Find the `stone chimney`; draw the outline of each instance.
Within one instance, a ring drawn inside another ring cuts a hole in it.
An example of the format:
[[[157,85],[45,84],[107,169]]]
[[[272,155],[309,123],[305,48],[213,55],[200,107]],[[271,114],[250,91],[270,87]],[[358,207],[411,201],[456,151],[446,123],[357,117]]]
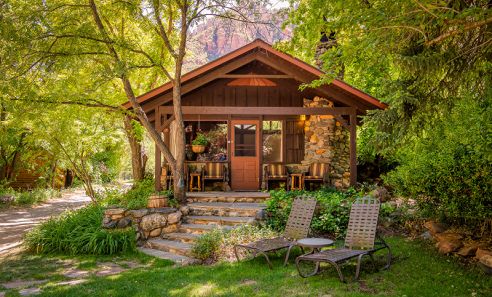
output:
[[[329,72],[329,70],[323,69],[323,62],[321,58],[323,54],[327,51],[338,47],[338,43],[336,39],[336,35],[335,32],[331,32],[328,36],[326,32],[322,32],[320,40],[316,48],[315,56],[315,60],[316,66],[320,69],[325,70]],[[343,80],[344,76],[344,66],[345,65],[341,64],[341,69],[339,69],[335,75],[335,77],[341,80]]]

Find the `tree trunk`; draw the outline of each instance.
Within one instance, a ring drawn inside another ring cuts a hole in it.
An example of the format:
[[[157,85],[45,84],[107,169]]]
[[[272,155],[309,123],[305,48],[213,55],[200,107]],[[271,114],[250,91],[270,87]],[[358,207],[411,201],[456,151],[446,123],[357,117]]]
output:
[[[124,125],[125,131],[131,151],[132,169],[133,181],[140,181],[144,179],[146,162],[147,161],[147,157],[143,151],[141,142],[137,138],[133,127],[131,122],[132,118],[128,115],[124,115]]]

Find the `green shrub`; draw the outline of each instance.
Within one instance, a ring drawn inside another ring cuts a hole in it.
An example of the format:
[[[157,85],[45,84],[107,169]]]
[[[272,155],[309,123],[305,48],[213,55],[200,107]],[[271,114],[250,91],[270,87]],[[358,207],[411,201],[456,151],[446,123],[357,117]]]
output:
[[[267,217],[266,221],[268,226],[273,229],[279,231],[283,231],[290,213],[293,200],[299,196],[310,196],[315,198],[318,204],[317,209],[313,218],[311,225],[312,230],[319,233],[329,234],[336,238],[344,238],[349,218],[350,208],[356,197],[362,197],[365,192],[357,192],[352,189],[343,192],[335,190],[331,188],[324,188],[315,192],[301,191],[293,191],[287,192],[283,190],[273,191],[270,192],[271,198],[266,202],[267,206]]]
[[[131,251],[135,250],[136,238],[135,232],[132,227],[122,230],[108,230],[102,228],[103,208],[92,204],[83,208],[73,211],[69,211],[56,218],[52,218],[35,228],[26,235],[25,239],[25,243],[28,249],[37,253],[52,253],[109,255]]]
[[[492,143],[490,126],[491,106],[472,101],[456,105],[452,113],[446,115],[441,125],[429,130],[413,144],[407,146],[399,152],[398,158],[401,165],[384,177],[385,182],[392,187],[399,194],[415,199],[423,216],[439,219],[451,223],[466,224],[471,227],[483,224],[492,217],[492,155],[491,151]]]
[[[136,183],[135,183],[133,187],[125,193],[121,193],[121,192],[115,189],[107,189],[101,194],[102,205],[106,206],[111,205],[115,205],[123,207],[130,209],[137,209],[146,208],[147,206],[149,196],[155,192],[154,187],[154,183],[152,179],[145,179]]]
[[[31,190],[21,191],[17,191],[9,187],[4,185],[0,185],[0,195],[12,195],[14,198],[13,205],[31,205],[39,203],[44,202],[51,198],[59,197],[61,196],[60,191],[50,188],[36,188]]]
[[[212,259],[215,260],[223,239],[224,233],[219,229],[214,229],[202,235],[197,238],[194,243],[192,250],[192,255],[196,258],[202,260]]]

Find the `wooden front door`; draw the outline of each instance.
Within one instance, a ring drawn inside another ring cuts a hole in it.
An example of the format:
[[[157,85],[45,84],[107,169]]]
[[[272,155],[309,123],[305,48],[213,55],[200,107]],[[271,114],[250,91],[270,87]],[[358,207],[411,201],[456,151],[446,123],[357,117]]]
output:
[[[233,190],[259,190],[259,136],[260,122],[257,120],[233,120],[231,123],[231,135],[232,139],[231,144],[232,151],[231,158],[231,186]]]

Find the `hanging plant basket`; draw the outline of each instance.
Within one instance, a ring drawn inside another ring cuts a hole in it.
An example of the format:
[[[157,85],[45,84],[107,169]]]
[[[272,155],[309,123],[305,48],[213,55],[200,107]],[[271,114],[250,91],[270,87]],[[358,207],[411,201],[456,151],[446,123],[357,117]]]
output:
[[[207,146],[201,145],[192,145],[192,151],[195,153],[199,154],[204,152],[206,147]]]
[[[206,136],[202,133],[197,133],[197,134],[196,138],[192,141],[192,151],[195,153],[199,154],[204,152],[206,147],[207,144],[208,146],[209,141]]]

